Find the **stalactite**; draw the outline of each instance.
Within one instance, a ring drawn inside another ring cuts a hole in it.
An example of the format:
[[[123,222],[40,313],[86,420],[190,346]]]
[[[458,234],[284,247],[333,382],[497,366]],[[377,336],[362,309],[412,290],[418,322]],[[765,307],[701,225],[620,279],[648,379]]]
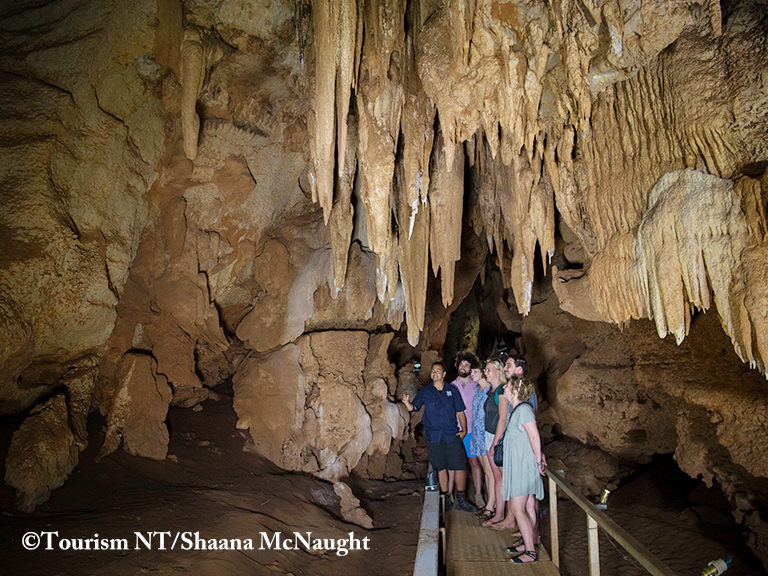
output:
[[[198,138],[200,125],[200,121],[195,109],[198,96],[202,89],[205,73],[204,54],[200,32],[196,30],[186,30],[181,48],[182,80],[181,113],[185,155],[193,161],[197,155]]]
[[[398,211],[402,202],[408,206],[408,213],[399,213],[400,237],[405,234],[408,239],[412,236],[417,213],[425,207],[430,181],[429,162],[434,140],[434,128],[435,106],[424,92],[415,65],[415,57],[413,53],[413,35],[408,36],[404,61],[404,103],[401,122],[403,142],[404,187],[398,202]]]
[[[337,48],[336,116],[337,132],[337,161],[339,177],[345,171],[346,157],[348,151],[347,142],[347,117],[350,99],[355,80],[355,62],[357,54],[357,35],[358,21],[356,0],[344,0],[338,3],[339,41]]]
[[[189,27],[184,31],[184,35],[180,49],[181,61],[181,82],[182,86],[180,104],[182,134],[185,154],[188,159],[193,160],[197,157],[200,126],[200,119],[196,111],[197,101],[203,89],[207,72],[224,57],[226,50],[222,43],[212,36],[196,27]]]
[[[376,0],[367,4],[363,17],[365,21],[365,36],[358,84],[357,101],[359,120],[359,161],[361,181],[361,194],[366,210],[366,221],[369,246],[377,255],[377,291],[380,302],[394,298],[397,281],[396,239],[391,226],[392,202],[392,186],[403,99],[402,76],[402,48],[405,43],[403,21],[406,6],[404,0]]]
[[[471,171],[471,185],[472,200],[470,204],[470,210],[469,219],[473,229],[478,235],[485,238],[490,251],[502,249],[503,241],[501,230],[501,217],[498,207],[496,187],[496,165],[491,145],[481,132],[474,138],[480,142],[475,143],[475,159]]]
[[[354,223],[354,208],[351,203],[357,163],[356,153],[357,143],[357,123],[355,115],[348,115],[347,120],[350,149],[345,159],[343,169],[337,178],[337,199],[333,206],[329,222],[332,250],[333,254],[334,284],[331,291],[332,297],[336,297],[345,284],[348,250],[350,245]]]
[[[404,234],[404,229],[401,223],[401,232],[398,238],[398,257],[401,281],[405,292],[407,332],[408,341],[413,347],[418,344],[420,332],[424,328],[429,259],[430,212],[426,194],[421,208],[414,213],[407,193],[408,181],[404,161],[398,163],[396,180],[398,221],[402,223],[407,222],[408,234]]]
[[[315,90],[313,108],[314,115],[310,124],[311,140],[311,152],[313,167],[310,177],[313,200],[322,207],[326,224],[333,204],[333,193],[335,158],[335,124],[334,105],[336,101],[336,68],[339,37],[337,3],[331,0],[317,0],[312,7],[312,18],[314,37],[315,61]]]
[[[694,166],[725,179],[737,174],[744,149],[726,114],[713,119],[706,112],[708,100],[719,100],[726,111],[729,93],[699,93],[700,105],[683,109],[679,97],[703,70],[718,78],[729,72],[710,36],[687,40],[698,44],[680,64],[666,47],[709,16],[714,36],[721,34],[722,16],[717,0],[692,0],[710,10],[691,11],[690,4],[636,2],[630,9],[611,0],[578,3],[567,0],[513,7],[488,0],[374,0],[369,2],[316,0],[313,6],[315,65],[315,97],[310,118],[313,195],[331,221],[337,290],[343,281],[352,217],[349,197],[354,175],[359,182],[368,246],[377,256],[377,295],[382,302],[392,302],[399,282],[405,295],[410,343],[415,343],[424,321],[427,254],[431,254],[433,271],[441,276],[443,303],[452,302],[455,262],[459,261],[465,155],[469,154],[471,177],[468,220],[493,253],[522,314],[530,309],[537,244],[545,275],[555,247],[555,205],[564,223],[580,241],[584,271],[559,273],[555,283],[564,300],[588,318],[624,322],[630,318],[653,317],[660,335],[671,331],[679,341],[689,330],[692,309],[712,307],[712,293],[726,327],[742,357],[752,359],[751,317],[763,300],[752,293],[749,310],[726,303],[729,289],[704,274],[712,266],[687,229],[666,222],[659,224],[648,215],[650,193],[661,175]],[[656,241],[694,254],[686,266],[660,257]],[[355,98],[358,127],[347,121],[349,99]],[[617,267],[625,271],[623,284],[616,285]],[[759,204],[747,190],[742,203]],[[441,137],[434,136],[435,118],[439,118]],[[764,219],[749,225],[765,230]],[[581,300],[576,305],[572,292],[578,288]],[[662,14],[666,26],[655,26]]]
[[[709,13],[713,36],[718,37],[722,35],[722,14],[719,0],[709,0]]]
[[[448,166],[448,152],[444,152],[442,131],[439,131],[435,143],[436,148],[433,163],[429,194],[430,206],[430,250],[433,272],[436,276],[440,272],[443,305],[447,307],[453,301],[453,287],[455,263],[461,256],[461,239],[464,187],[464,157],[463,148],[453,156],[453,164]]]
[[[614,236],[609,245],[594,258],[586,275],[580,279],[554,284],[565,310],[574,299],[570,293],[574,290],[585,290],[580,284],[587,283],[586,291],[592,295],[595,309],[585,315],[620,323],[636,318],[653,318],[660,338],[672,332],[678,343],[686,336],[690,325],[690,308],[706,310],[714,303],[720,315],[724,330],[733,341],[735,351],[745,361],[764,368],[767,351],[759,328],[765,328],[766,320],[762,312],[768,309],[768,303],[757,279],[768,267],[768,252],[763,241],[757,212],[745,213],[742,203],[731,182],[690,169],[665,174],[650,192],[647,208],[638,226],[629,233]]]
[[[312,15],[315,49],[315,92],[313,106],[314,116],[312,126],[311,154],[313,161],[313,177],[311,181],[314,201],[318,202],[323,209],[325,221],[328,222],[333,202],[334,167],[338,166],[339,176],[344,171],[347,148],[347,117],[351,92],[354,87],[358,21],[356,0],[317,0],[313,3]],[[338,159],[335,153],[338,147]]]

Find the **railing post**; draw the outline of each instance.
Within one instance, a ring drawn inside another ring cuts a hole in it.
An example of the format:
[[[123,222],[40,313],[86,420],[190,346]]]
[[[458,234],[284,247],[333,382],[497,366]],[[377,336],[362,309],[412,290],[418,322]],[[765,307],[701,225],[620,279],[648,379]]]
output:
[[[559,541],[558,520],[557,497],[557,486],[551,476],[548,476],[549,507],[551,544],[551,558],[555,567],[559,569]]]
[[[553,494],[552,481],[567,496],[587,514],[587,526],[590,566],[589,575],[594,576],[599,575],[599,557],[598,526],[625,550],[644,568],[653,576],[677,576],[675,572],[666,567],[658,558],[602,511],[575,490],[562,476],[562,471],[548,470],[547,474],[550,481],[550,494]],[[557,499],[550,496],[550,507]],[[557,536],[557,532],[555,528],[553,541]],[[552,514],[551,523],[557,515]],[[554,551],[558,549],[553,545]]]
[[[599,576],[600,572],[599,550],[598,525],[595,519],[591,515],[587,514],[587,528],[588,544],[589,566],[589,572],[590,576]]]

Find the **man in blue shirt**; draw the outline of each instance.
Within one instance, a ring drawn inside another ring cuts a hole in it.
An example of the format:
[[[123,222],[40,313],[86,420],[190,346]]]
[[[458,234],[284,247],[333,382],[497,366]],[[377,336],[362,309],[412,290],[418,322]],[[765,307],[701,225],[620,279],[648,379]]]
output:
[[[448,470],[455,470],[455,483],[457,491],[455,509],[465,511],[474,511],[475,507],[466,501],[466,455],[462,441],[467,429],[465,406],[459,391],[454,385],[445,382],[446,369],[444,364],[438,361],[432,365],[431,374],[432,382],[417,393],[412,403],[408,394],[403,394],[401,399],[410,412],[414,412],[424,407],[423,425],[428,457],[433,467],[437,471],[441,494],[445,500],[446,510],[450,509],[450,500],[446,498],[448,483]]]

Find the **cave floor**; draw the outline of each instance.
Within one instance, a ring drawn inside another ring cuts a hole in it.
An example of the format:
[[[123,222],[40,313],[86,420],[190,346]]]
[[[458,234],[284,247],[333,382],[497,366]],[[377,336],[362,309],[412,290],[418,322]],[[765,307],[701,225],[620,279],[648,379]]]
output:
[[[95,457],[103,437],[97,417],[91,420],[94,431],[77,467],[63,487],[53,492],[51,499],[29,515],[15,511],[13,491],[5,484],[0,491],[0,535],[3,545],[2,573],[25,575],[133,575],[146,574],[245,575],[278,574],[309,575],[412,574],[420,521],[422,481],[390,482],[350,480],[355,492],[374,521],[374,529],[367,530],[343,520],[331,485],[307,475],[285,472],[255,455],[243,452],[244,441],[235,427],[235,417],[228,397],[218,402],[205,401],[203,410],[171,409],[168,420],[171,436],[168,459],[160,462],[131,456],[120,450],[96,464]],[[275,532],[289,538],[295,531],[316,538],[340,540],[352,532],[357,539],[369,538],[369,550],[352,551],[344,557],[333,551],[307,551],[301,543],[297,549],[275,549]],[[73,548],[75,539],[127,539],[130,550],[56,550],[66,538]],[[206,543],[212,539],[252,539],[255,550],[194,550],[196,531]],[[59,532],[53,539],[54,550],[24,550],[21,538],[29,532]],[[134,533],[170,532],[163,551],[158,535],[152,536],[151,551]],[[1,449],[6,452],[12,430],[3,432]],[[176,550],[170,549],[177,532]]]

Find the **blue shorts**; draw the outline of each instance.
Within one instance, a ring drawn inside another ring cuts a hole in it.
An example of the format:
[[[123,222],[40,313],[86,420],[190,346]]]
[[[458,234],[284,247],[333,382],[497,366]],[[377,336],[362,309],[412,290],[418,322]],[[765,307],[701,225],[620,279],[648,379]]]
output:
[[[472,453],[470,447],[470,441],[472,433],[470,432],[471,433],[467,433],[463,440],[463,443],[465,451],[468,457],[476,457],[480,455]]]

